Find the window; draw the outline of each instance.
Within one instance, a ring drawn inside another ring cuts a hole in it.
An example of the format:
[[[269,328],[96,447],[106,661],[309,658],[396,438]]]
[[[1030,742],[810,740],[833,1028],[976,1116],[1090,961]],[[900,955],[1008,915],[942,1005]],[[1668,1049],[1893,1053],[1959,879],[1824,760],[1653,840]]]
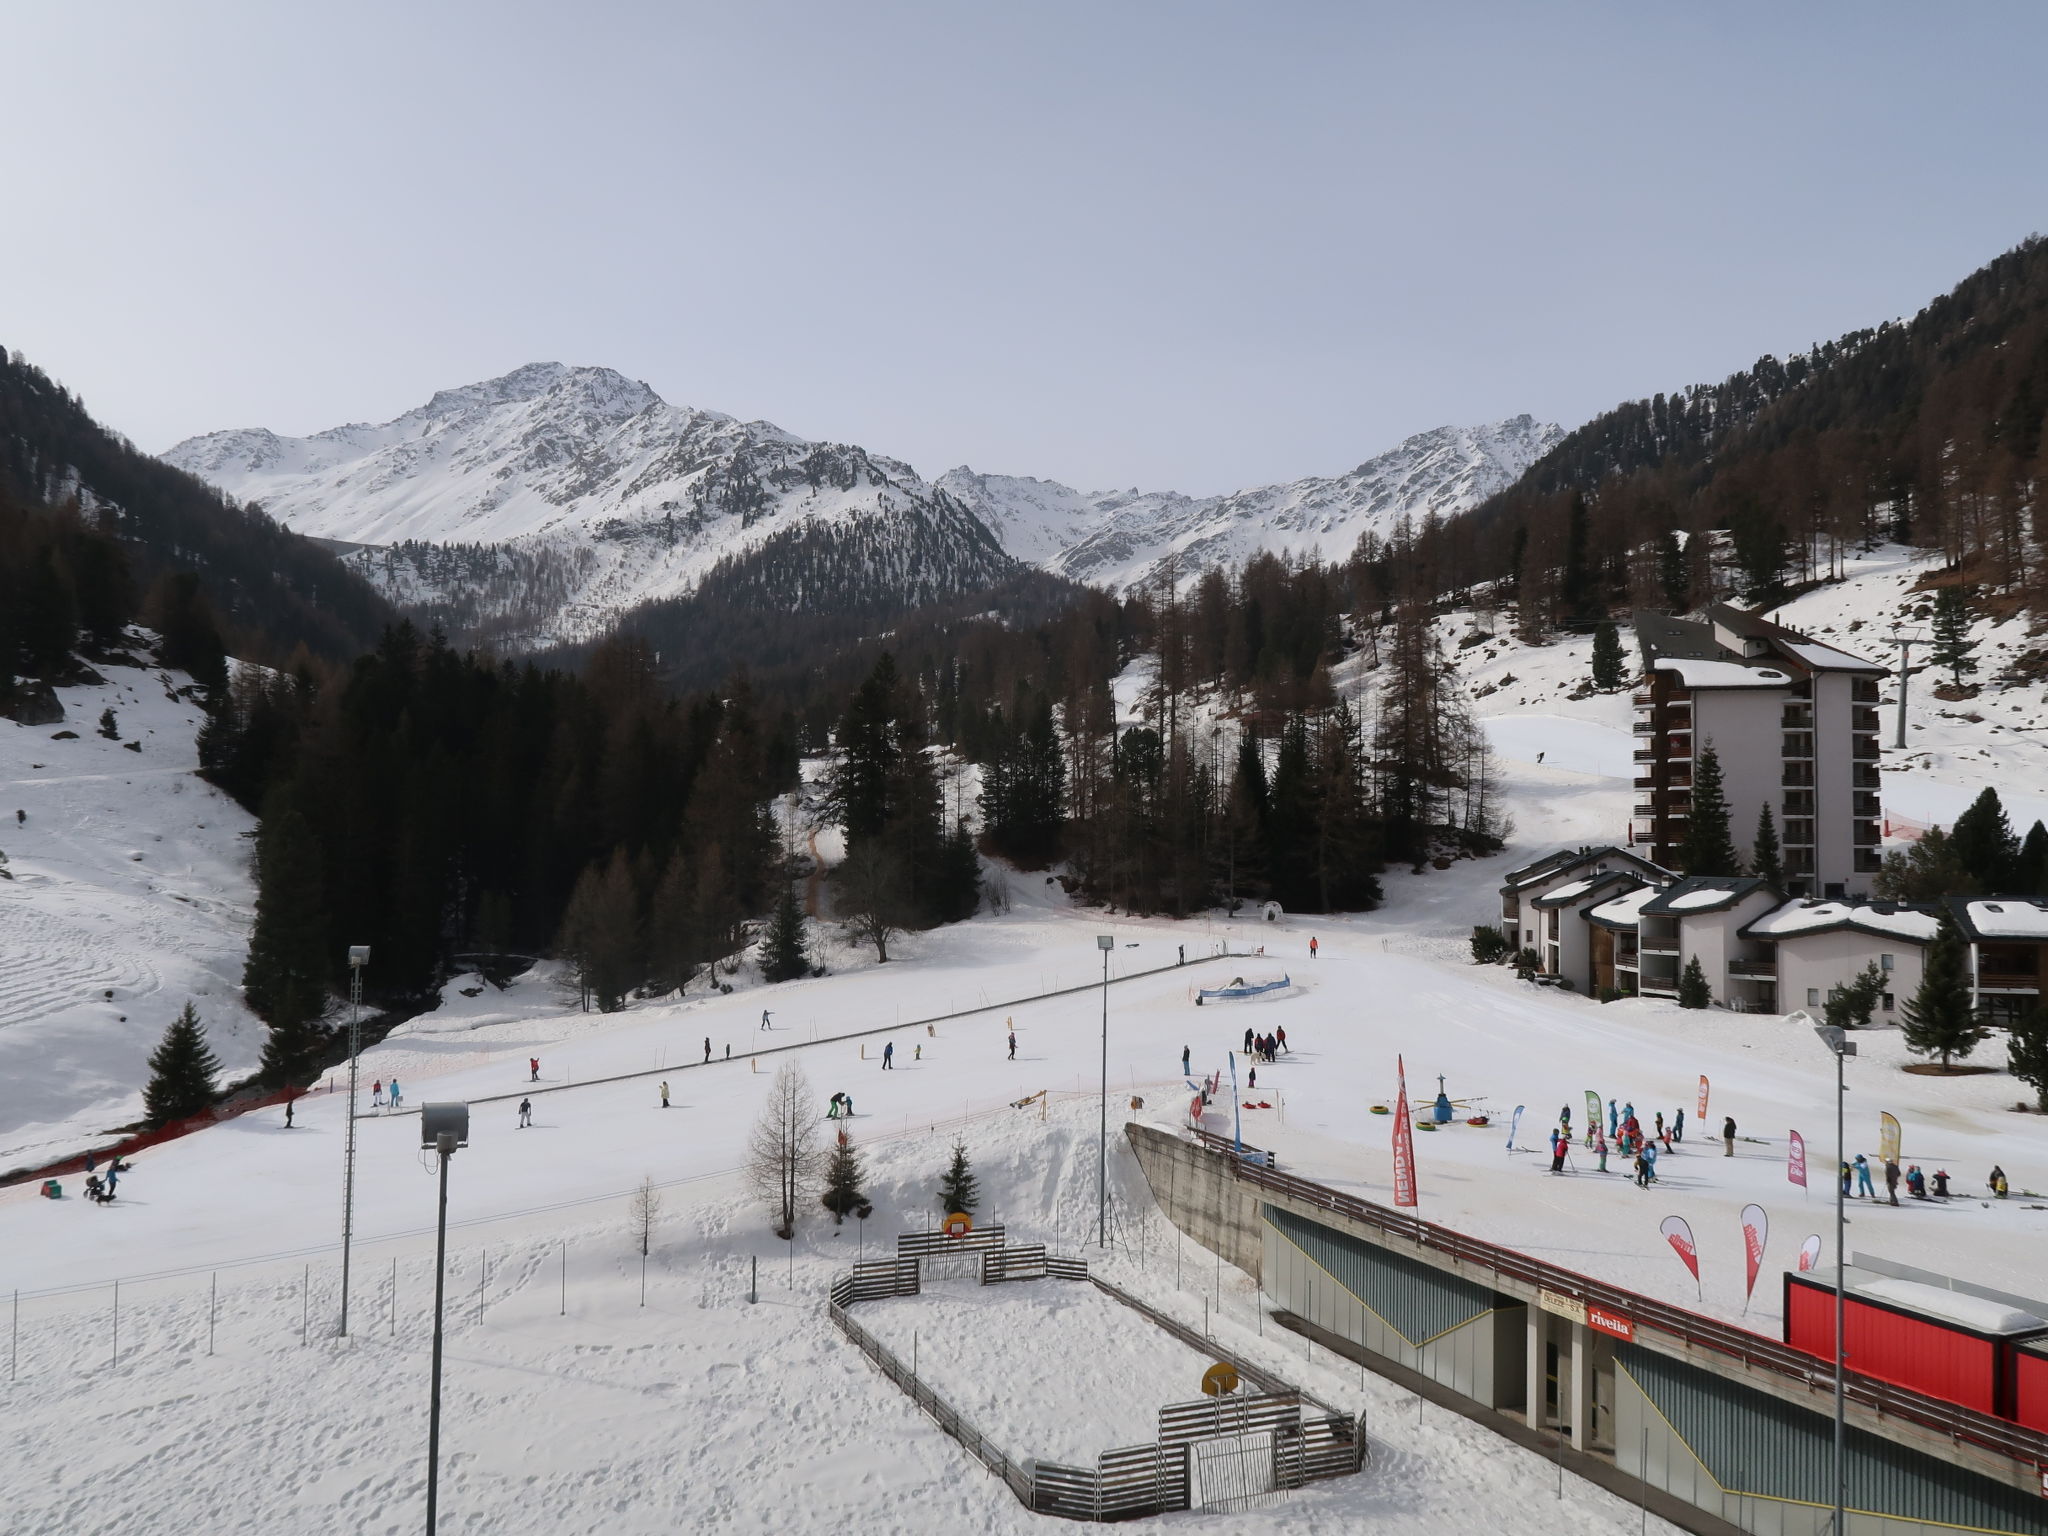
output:
[[[1807,993],[1807,1007],[1820,1006],[1820,997],[1818,988],[1808,988]]]
[[[1879,958],[1881,970],[1888,973],[1894,969],[1894,955],[1889,953],[1881,953]]]
[[[1894,995],[1889,992],[1881,993],[1881,1007],[1883,1012],[1892,1012],[1894,1008]]]

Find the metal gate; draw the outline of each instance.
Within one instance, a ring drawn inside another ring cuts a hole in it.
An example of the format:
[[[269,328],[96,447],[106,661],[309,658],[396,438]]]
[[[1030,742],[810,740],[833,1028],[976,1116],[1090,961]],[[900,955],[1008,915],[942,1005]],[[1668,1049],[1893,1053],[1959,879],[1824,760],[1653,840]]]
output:
[[[1193,1487],[1190,1491],[1192,1505],[1208,1512],[1227,1512],[1245,1510],[1277,1502],[1284,1495],[1276,1480],[1275,1437],[1271,1432],[1192,1442]]]

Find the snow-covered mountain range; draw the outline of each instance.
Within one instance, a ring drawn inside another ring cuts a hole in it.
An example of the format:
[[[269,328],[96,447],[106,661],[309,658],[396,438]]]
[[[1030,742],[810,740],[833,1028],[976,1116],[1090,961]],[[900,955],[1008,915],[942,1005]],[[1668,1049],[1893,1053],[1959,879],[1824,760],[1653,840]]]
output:
[[[1172,492],[1078,492],[1055,482],[955,469],[928,483],[909,465],[853,445],[810,442],[769,424],[666,403],[648,386],[604,368],[541,363],[436,396],[387,424],[347,424],[303,439],[250,428],[190,438],[164,455],[172,463],[268,511],[300,533],[355,546],[347,558],[397,601],[509,649],[588,637],[640,602],[686,594],[723,571],[788,567],[791,609],[916,602],[982,589],[1026,564],[1120,591],[1153,578],[1171,554],[1187,577],[1263,550],[1341,559],[1367,529],[1386,531],[1402,517],[1453,513],[1508,484],[1562,435],[1525,415],[1480,428],[1437,428],[1345,473],[1198,499]],[[830,583],[817,580],[818,561],[791,558],[822,543],[832,550]]]

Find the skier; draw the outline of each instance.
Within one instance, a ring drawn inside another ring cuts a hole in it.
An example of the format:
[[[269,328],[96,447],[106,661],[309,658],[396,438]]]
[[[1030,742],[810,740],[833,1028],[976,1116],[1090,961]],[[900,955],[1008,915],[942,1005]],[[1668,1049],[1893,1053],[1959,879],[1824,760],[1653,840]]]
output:
[[[762,1013],[761,1020],[760,1029],[764,1031],[771,1031],[771,1026],[770,1020],[771,1015],[769,1010],[764,1009]]]
[[[670,1091],[669,1084],[664,1080],[660,1085],[659,1091],[661,1107],[665,1109],[670,1107]]]
[[[1185,944],[1178,945],[1178,964],[1184,966],[1185,962]]]
[[[1190,1048],[1184,1045],[1182,1056],[1182,1071],[1184,1076],[1189,1076],[1191,1056]]]
[[[1287,1042],[1284,1027],[1281,1027],[1276,1030],[1275,1038],[1279,1049],[1284,1050],[1288,1050]]]
[[[1568,1136],[1571,1120],[1571,1109],[1568,1103],[1561,1109],[1560,1118],[1560,1125]]]
[[[1676,1112],[1673,1125],[1672,1141],[1683,1143],[1683,1128],[1685,1116],[1683,1108],[1681,1106]]]
[[[1995,1198],[2004,1199],[2008,1197],[2009,1185],[2007,1176],[2000,1166],[1994,1164],[1987,1181],[1987,1186],[1992,1192]]]
[[[286,1129],[293,1128],[294,1110],[295,1100],[288,1098],[285,1105],[285,1113],[284,1124]]]
[[[532,1111],[530,1099],[523,1098],[518,1108],[518,1128],[530,1128]]]
[[[842,1116],[849,1118],[854,1114],[853,1106],[850,1094],[841,1093]]]
[[[1601,1134],[1596,1122],[1593,1132],[1593,1146],[1597,1159],[1597,1171],[1604,1173],[1607,1169],[1608,1144],[1605,1136]]]
[[[712,1051],[712,1046],[709,1037],[705,1037],[703,1043],[703,1061],[708,1064],[711,1059]]]
[[[1901,1176],[1901,1171],[1896,1161],[1888,1158],[1884,1164],[1884,1175],[1890,1205],[1898,1206],[1897,1191]]]
[[[373,1084],[373,1107],[382,1107],[383,1101],[384,1086],[381,1080],[375,1080]]]
[[[1552,1154],[1551,1173],[1560,1175],[1563,1171],[1566,1154],[1569,1144],[1568,1138],[1559,1130],[1554,1130],[1549,1134]]]
[[[1736,1121],[1730,1116],[1725,1118],[1722,1130],[1722,1138],[1724,1142],[1724,1156],[1730,1158],[1734,1156],[1733,1146],[1737,1133]]]
[[[885,1044],[882,1065],[884,1070],[893,1070],[893,1042]]]
[[[110,1200],[114,1197],[119,1175],[126,1167],[117,1157],[108,1164],[105,1180],[105,1199]]]
[[[539,1066],[538,1058],[530,1058],[529,1064],[530,1068],[530,1082],[537,1082]]]
[[[1252,1067],[1249,1071],[1248,1076],[1248,1090],[1256,1090],[1256,1068]]]
[[[1664,1137],[1664,1117],[1662,1112],[1656,1112],[1654,1119],[1654,1136],[1661,1141]]]
[[[1254,1042],[1254,1033],[1251,1028],[1247,1028],[1244,1033],[1243,1044],[1244,1053],[1248,1056],[1252,1054]]]
[[[726,1060],[730,1060],[731,1052],[730,1044],[729,1042],[724,1045],[724,1056]]]
[[[1949,1177],[1945,1170],[1938,1169],[1933,1177],[1934,1193],[1935,1198],[1946,1200],[1949,1196]]]
[[[1618,1135],[1618,1113],[1615,1100],[1611,1098],[1607,1102],[1608,1116],[1608,1136],[1612,1138]]]
[[[1857,1183],[1856,1198],[1874,1198],[1874,1190],[1869,1166],[1865,1155],[1859,1153],[1854,1160],[1854,1170]]]
[[[1014,1060],[1017,1041],[1014,1031],[1011,1031],[1008,1036],[1008,1054],[1007,1059]]]
[[[104,1193],[104,1187],[98,1177],[89,1175],[84,1182],[84,1194],[90,1203],[103,1203],[113,1197]],[[47,1185],[44,1193],[48,1193]]]
[[[1309,953],[1312,961],[1318,957],[1319,947],[1319,943],[1317,938],[1312,936],[1309,942]]]
[[[1839,1176],[1840,1178],[1841,1194],[1845,1199],[1852,1196],[1852,1170],[1848,1162],[1841,1162]]]
[[[1634,1158],[1635,1180],[1639,1187],[1647,1188],[1649,1183],[1649,1167],[1645,1153],[1639,1151]]]
[[[17,824],[19,826],[25,825],[25,810],[18,808],[16,812]]]
[[[395,1078],[388,1083],[389,1106],[395,1109],[401,1104],[401,1091],[399,1081]]]
[[[1928,1199],[1926,1178],[1918,1165],[1910,1165],[1905,1174],[1905,1182],[1912,1198],[1924,1201]]]
[[[922,1046],[921,1042],[914,1045],[914,1060],[921,1061],[921,1054]]]
[[[1657,1152],[1655,1143],[1645,1143],[1643,1147],[1643,1156],[1645,1160],[1647,1172],[1647,1183],[1653,1183],[1657,1181],[1656,1165],[1657,1161]]]

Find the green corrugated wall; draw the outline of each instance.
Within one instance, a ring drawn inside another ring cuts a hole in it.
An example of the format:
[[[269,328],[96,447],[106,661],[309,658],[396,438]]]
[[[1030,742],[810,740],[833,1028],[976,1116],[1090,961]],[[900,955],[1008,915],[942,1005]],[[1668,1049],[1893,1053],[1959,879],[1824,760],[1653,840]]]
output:
[[[1821,1506],[1832,1503],[1833,1447],[1831,1419],[1638,1346],[1622,1345],[1616,1359],[1722,1488],[1752,1496]],[[2048,1536],[2048,1498],[2013,1489],[1852,1426],[1846,1434],[1848,1505],[1857,1511],[1967,1530]]]
[[[1263,1205],[1263,1218],[1356,1296],[1413,1347],[1494,1310],[1500,1302],[1493,1291],[1269,1205]]]

